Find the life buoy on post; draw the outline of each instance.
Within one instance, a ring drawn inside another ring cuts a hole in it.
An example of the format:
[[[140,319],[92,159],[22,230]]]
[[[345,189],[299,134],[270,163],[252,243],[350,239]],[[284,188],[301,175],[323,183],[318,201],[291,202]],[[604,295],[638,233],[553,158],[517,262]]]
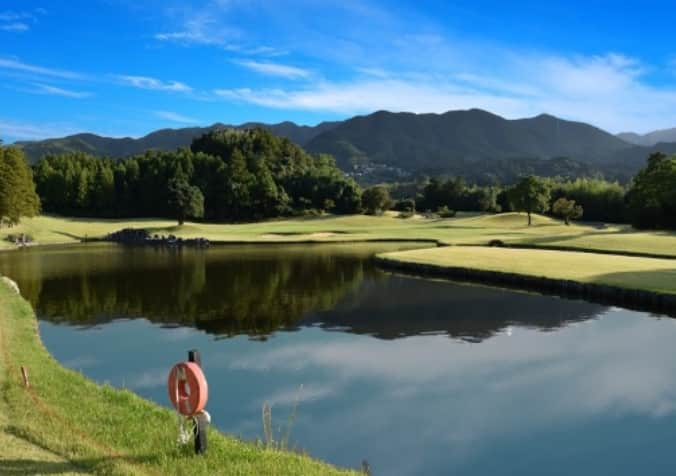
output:
[[[169,398],[177,412],[186,417],[192,417],[204,410],[208,399],[208,387],[206,379],[199,365],[193,362],[183,362],[175,364],[169,373],[168,382],[168,390]]]

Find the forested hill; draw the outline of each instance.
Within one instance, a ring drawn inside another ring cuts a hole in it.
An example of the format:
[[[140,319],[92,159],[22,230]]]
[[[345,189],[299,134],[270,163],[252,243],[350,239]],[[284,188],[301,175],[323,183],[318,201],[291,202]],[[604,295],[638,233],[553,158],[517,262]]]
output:
[[[27,141],[16,143],[22,147],[30,163],[35,163],[43,156],[49,154],[58,154],[70,152],[82,152],[97,156],[120,158],[141,154],[148,150],[172,151],[180,147],[188,147],[194,139],[214,130],[227,128],[246,129],[262,127],[279,136],[287,138],[297,144],[302,146],[317,135],[334,127],[338,123],[330,122],[325,122],[315,126],[300,126],[288,121],[276,124],[248,123],[237,126],[229,126],[219,123],[206,127],[196,127],[173,129],[160,129],[138,139],[128,138],[115,138],[99,136],[95,134],[85,133],[60,138],[37,141]]]
[[[525,119],[509,120],[483,110],[473,109],[436,114],[393,113],[383,111],[338,122],[327,122],[314,126],[300,126],[290,122],[269,125],[257,123],[243,124],[235,128],[264,127],[275,134],[289,139],[312,153],[328,153],[333,155],[343,170],[353,172],[358,177],[369,174],[376,180],[396,178],[402,175],[437,174],[463,175],[470,179],[510,180],[517,170],[523,172],[524,164],[544,175],[559,174],[560,159],[565,159],[575,170],[602,173],[608,177],[623,179],[632,175],[643,165],[646,157],[654,150],[670,153],[676,150],[676,144],[660,144],[651,147],[636,145],[588,124],[563,120],[549,115],[542,115]],[[226,127],[222,123],[204,128],[162,129],[138,139],[101,137],[91,134],[81,134],[64,138],[21,143],[30,161],[34,162],[45,154],[79,151],[101,156],[124,157],[141,153],[148,149],[167,150],[188,146],[194,138],[214,129]],[[493,165],[497,165],[505,173],[493,174]],[[559,159],[558,165],[549,163],[550,159]]]
[[[306,145],[307,149],[314,152],[321,151],[332,154],[344,168],[347,163],[370,160],[408,169],[444,169],[449,161],[458,160],[474,161],[519,158],[539,158],[568,157],[582,162],[595,163],[605,160],[615,152],[630,147],[626,142],[606,132],[587,124],[567,121],[548,115],[541,115],[530,119],[508,120],[483,110],[473,109],[468,111],[451,111],[440,115],[432,114],[394,113],[382,111],[366,116],[355,117],[342,123],[333,129],[316,137]]]

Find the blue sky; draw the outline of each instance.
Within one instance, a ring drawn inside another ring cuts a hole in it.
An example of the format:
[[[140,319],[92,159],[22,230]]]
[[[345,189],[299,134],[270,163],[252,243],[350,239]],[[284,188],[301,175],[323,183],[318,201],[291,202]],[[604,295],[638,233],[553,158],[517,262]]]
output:
[[[613,132],[629,130],[643,132],[676,126],[676,49],[673,2],[549,1],[450,1],[214,0],[204,1],[142,0],[38,1],[0,0],[0,138],[9,141],[59,136],[84,131],[114,136],[139,136],[159,128],[253,121],[274,122],[289,120],[308,125],[383,110],[432,112],[479,107],[510,118],[533,116],[544,112],[593,124]]]

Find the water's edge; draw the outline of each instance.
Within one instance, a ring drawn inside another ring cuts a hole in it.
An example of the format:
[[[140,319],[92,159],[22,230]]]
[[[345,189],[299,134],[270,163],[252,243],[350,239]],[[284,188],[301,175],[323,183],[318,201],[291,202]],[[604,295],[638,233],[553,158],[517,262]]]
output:
[[[645,290],[626,288],[615,286],[519,274],[460,267],[426,264],[402,261],[377,254],[374,258],[377,265],[383,269],[402,272],[410,275],[424,277],[438,277],[468,282],[489,284],[516,290],[534,291],[547,295],[576,299],[581,299],[605,305],[618,306],[634,310],[661,313],[676,317],[676,295]]]

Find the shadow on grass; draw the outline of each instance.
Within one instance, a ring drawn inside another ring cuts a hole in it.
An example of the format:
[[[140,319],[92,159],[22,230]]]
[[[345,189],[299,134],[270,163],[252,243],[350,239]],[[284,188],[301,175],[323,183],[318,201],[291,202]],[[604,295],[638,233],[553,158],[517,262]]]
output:
[[[70,238],[76,240],[82,240],[83,238],[84,237],[80,236],[70,233],[54,230],[50,230],[52,233]]]
[[[15,459],[4,459],[0,460],[0,474],[9,476],[16,475],[32,475],[71,474],[90,474],[98,468],[108,465],[111,461],[123,458],[94,458],[78,459],[71,461],[56,462],[52,461],[45,461],[34,459],[27,459],[17,458]],[[140,464],[151,462],[154,459],[150,457],[127,457],[122,460],[127,463]]]
[[[598,236],[609,237],[615,235],[623,235],[636,233],[634,231],[628,230],[615,230],[613,231],[579,232],[575,233],[531,238],[527,239],[527,244],[540,245],[552,243],[559,243],[577,239],[580,238],[589,238]]]
[[[37,460],[25,459],[4,459],[0,461],[0,470],[2,475],[42,475],[70,473],[81,474],[88,474],[88,471],[69,462],[49,462]]]
[[[676,268],[673,269],[660,269],[648,271],[624,272],[611,273],[600,275],[594,278],[593,283],[598,284],[603,284],[663,293],[674,293],[674,296],[665,296],[676,307]]]

